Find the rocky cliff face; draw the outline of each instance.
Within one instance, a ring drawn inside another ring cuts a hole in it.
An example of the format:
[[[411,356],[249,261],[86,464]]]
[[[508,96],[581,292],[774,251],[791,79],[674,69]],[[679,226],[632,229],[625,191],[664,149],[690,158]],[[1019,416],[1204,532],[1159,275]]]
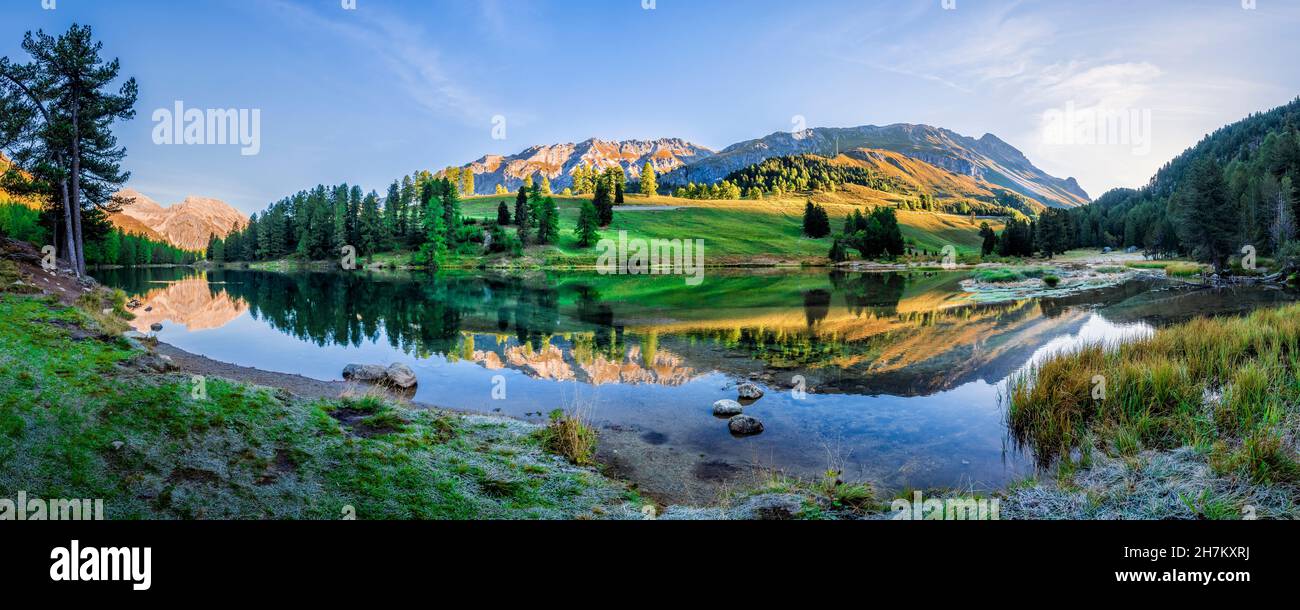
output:
[[[159,236],[175,246],[191,250],[204,249],[211,234],[223,237],[247,224],[248,220],[242,213],[225,203],[216,199],[191,196],[179,203],[165,208],[150,198],[132,189],[125,189],[116,195],[128,201],[119,213],[110,214],[110,219],[115,225],[129,232],[140,233],[139,226],[145,226],[152,234],[145,232],[147,236]]]
[[[530,174],[538,182],[543,176],[550,180],[553,191],[558,192],[572,185],[572,171],[579,166],[587,166],[602,170],[613,167],[622,167],[630,180],[639,179],[640,171],[647,161],[653,164],[658,175],[666,174],[689,163],[712,156],[713,151],[676,138],[654,140],[609,141],[590,138],[584,142],[535,146],[511,156],[489,155],[462,167],[473,170],[475,177],[475,191],[479,194],[492,194],[499,184],[511,191],[516,191]]]
[[[828,157],[854,149],[865,148],[898,152],[954,173],[968,176],[990,184],[1003,187],[1054,207],[1072,207],[1088,203],[1090,199],[1073,178],[1056,178],[1036,167],[1017,149],[991,134],[975,139],[941,128],[925,125],[896,124],[885,126],[866,126],[847,128],[817,128],[794,132],[777,132],[765,137],[732,145],[714,155],[695,160],[659,179],[661,184],[680,185],[690,182],[709,183],[721,180],[732,172],[773,157],[802,154],[814,154]]]

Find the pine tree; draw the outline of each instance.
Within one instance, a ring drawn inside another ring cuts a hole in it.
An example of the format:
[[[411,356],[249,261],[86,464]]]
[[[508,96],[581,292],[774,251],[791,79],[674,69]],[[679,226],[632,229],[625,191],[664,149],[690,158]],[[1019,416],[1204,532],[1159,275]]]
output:
[[[397,205],[396,215],[397,219],[397,228],[396,232],[399,238],[404,241],[408,239],[411,232],[411,215],[414,206],[412,204],[415,200],[415,188],[412,179],[408,176],[404,176],[402,180],[400,196]]]
[[[447,178],[443,178],[441,182],[442,200],[443,210],[442,210],[445,235],[445,243],[449,249],[454,246],[463,226],[458,189],[454,182]]]
[[[503,226],[511,225],[511,218],[509,208],[505,201],[500,201],[497,210],[497,224]]]
[[[998,240],[996,232],[990,226],[987,222],[981,222],[979,233],[982,239],[981,252],[982,256],[988,256],[996,250]]]
[[[395,240],[400,237],[400,224],[399,215],[401,208],[401,188],[398,181],[394,180],[390,186],[384,199],[383,210],[384,233],[386,237],[383,247],[388,248],[392,247]]]
[[[657,180],[655,171],[651,162],[647,161],[643,167],[640,176],[640,192],[645,195],[651,196],[657,193]]]
[[[559,211],[555,201],[552,197],[548,196],[541,200],[538,212],[537,227],[537,241],[541,244],[554,244],[559,238]]]
[[[424,235],[424,241],[420,247],[420,260],[430,269],[435,270],[439,268],[445,258],[447,247],[445,239],[446,231],[443,220],[444,206],[437,196],[431,196],[426,203],[421,225]]]
[[[377,193],[372,192],[364,198],[361,207],[360,217],[358,221],[358,252],[365,255],[369,256],[379,251],[386,240],[383,230],[383,224],[378,207],[378,197]]]
[[[803,217],[803,234],[812,238],[821,238],[829,235],[831,231],[828,215],[824,208],[815,204],[811,200],[807,200]]]
[[[121,206],[112,196],[131,176],[119,166],[126,153],[112,132],[114,121],[134,119],[138,87],[133,77],[123,81],[115,93],[109,89],[119,78],[118,60],[106,61],[99,56],[102,44],[94,40],[91,27],[73,24],[66,33],[56,38],[39,31],[25,36],[22,47],[35,61],[27,66],[0,61],[0,78],[7,86],[0,88],[0,103],[5,109],[4,120],[22,116],[10,108],[33,106],[40,111],[24,115],[41,125],[27,130],[37,144],[17,155],[16,159],[27,158],[39,166],[36,173],[51,185],[46,194],[62,212],[65,247],[59,250],[79,276],[84,273],[86,259],[83,217],[93,212],[114,212]],[[11,82],[18,91],[11,95]]]
[[[583,200],[581,207],[577,223],[574,231],[579,240],[579,246],[584,247],[589,247],[594,245],[600,240],[599,231],[599,218],[597,210],[592,202]]]
[[[593,205],[597,211],[598,215],[598,219],[601,227],[608,227],[612,222],[613,216],[612,203],[610,197],[608,181],[600,180],[594,186]]]
[[[1194,164],[1187,178],[1174,196],[1174,205],[1180,221],[1178,227],[1182,241],[1191,246],[1193,255],[1200,261],[1211,264],[1217,273],[1226,270],[1228,257],[1234,252],[1234,207],[1227,194],[1227,187],[1222,170],[1216,160],[1207,156]]]
[[[514,223],[521,228],[521,231],[527,227],[528,209],[528,195],[526,186],[521,186],[516,197],[514,213]]]
[[[828,257],[831,261],[836,263],[848,260],[848,253],[842,240],[837,237],[833,241]]]

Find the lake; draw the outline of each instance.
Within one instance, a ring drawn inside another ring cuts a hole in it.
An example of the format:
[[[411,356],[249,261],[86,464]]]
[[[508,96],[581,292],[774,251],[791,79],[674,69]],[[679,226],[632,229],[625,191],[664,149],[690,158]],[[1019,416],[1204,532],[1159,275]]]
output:
[[[144,301],[133,324],[144,333],[158,321],[160,341],[226,363],[337,381],[347,363],[406,363],[420,379],[414,401],[459,410],[506,415],[540,423],[555,408],[582,409],[602,428],[601,460],[613,471],[663,499],[699,502],[775,473],[818,478],[830,467],[842,470],[845,481],[866,480],[887,488],[930,487],[994,489],[1035,472],[1035,457],[1007,434],[1001,397],[1006,380],[1029,363],[1081,343],[1127,340],[1198,314],[1229,315],[1290,301],[1290,292],[1265,289],[1209,290],[1146,279],[1078,294],[981,304],[961,290],[962,272],[845,273],[822,270],[709,270],[701,286],[689,286],[676,276],[607,276],[590,273],[540,273],[518,276],[478,273],[428,275],[397,272],[276,272],[174,268],[99,269],[95,277]],[[748,381],[759,384],[767,394],[744,411],[764,421],[764,433],[737,438],[710,410],[715,400],[736,397],[736,384]]]

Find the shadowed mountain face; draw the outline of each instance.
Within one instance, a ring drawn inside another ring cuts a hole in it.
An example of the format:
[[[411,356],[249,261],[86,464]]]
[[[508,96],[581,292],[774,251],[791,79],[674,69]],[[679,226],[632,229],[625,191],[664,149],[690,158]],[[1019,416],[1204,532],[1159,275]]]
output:
[[[147,237],[164,240],[173,245],[188,250],[201,250],[206,247],[210,234],[224,237],[234,230],[247,225],[248,219],[236,209],[217,199],[190,196],[180,203],[165,208],[150,198],[132,189],[125,189],[116,195],[129,201],[120,212],[110,214],[110,222],[129,233],[142,234]]]
[[[462,168],[473,170],[475,177],[475,192],[479,194],[492,194],[500,184],[510,191],[516,191],[530,175],[539,182],[543,176],[548,179],[554,192],[558,192],[572,185],[572,171],[581,165],[601,170],[619,166],[631,180],[637,180],[646,161],[652,163],[658,174],[664,174],[691,162],[710,156],[713,152],[675,137],[648,141],[637,140],[615,141],[589,139],[584,142],[535,146],[510,156],[488,155]]]
[[[716,154],[687,164],[660,179],[660,184],[712,183],[722,179],[732,172],[774,157],[803,154],[813,154],[829,157],[848,151],[862,148],[894,151],[956,174],[971,177],[983,182],[1010,190],[1052,207],[1072,207],[1087,204],[1091,199],[1073,178],[1062,179],[1051,176],[1035,166],[1017,149],[991,134],[975,139],[941,128],[925,125],[895,124],[886,126],[866,126],[847,128],[816,128],[795,132],[777,132],[765,137],[731,145]]]

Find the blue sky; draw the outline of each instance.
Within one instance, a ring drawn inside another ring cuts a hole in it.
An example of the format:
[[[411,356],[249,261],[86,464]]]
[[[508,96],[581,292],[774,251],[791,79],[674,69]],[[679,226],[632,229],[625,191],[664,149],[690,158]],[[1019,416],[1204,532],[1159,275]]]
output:
[[[247,213],[313,184],[347,182],[382,191],[395,176],[467,162],[487,153],[514,153],[531,145],[587,139],[681,137],[714,149],[791,127],[797,115],[811,127],[909,122],[935,124],[973,137],[992,132],[1025,152],[1033,162],[1056,176],[1075,176],[1094,197],[1115,186],[1140,186],[1164,162],[1219,126],[1300,96],[1300,1],[1260,0],[1249,10],[1241,0],[1098,1],[954,0],[946,10],[944,0],[654,0],[650,10],[639,0],[356,0],[356,10],[344,10],[341,0],[55,0],[54,10],[42,9],[42,0],[0,0],[0,54],[22,59],[19,43],[25,30],[63,31],[73,21],[88,24],[141,87],[137,118],[115,130],[128,152],[133,187],[166,204],[192,194],[222,198]],[[194,108],[253,108],[261,110],[261,153],[243,157],[236,146],[155,146],[151,114],[179,100]],[[1114,142],[1063,142],[1046,137],[1044,117],[1067,108],[1118,110],[1151,117],[1149,151]],[[506,140],[492,139],[494,116],[506,117]]]

